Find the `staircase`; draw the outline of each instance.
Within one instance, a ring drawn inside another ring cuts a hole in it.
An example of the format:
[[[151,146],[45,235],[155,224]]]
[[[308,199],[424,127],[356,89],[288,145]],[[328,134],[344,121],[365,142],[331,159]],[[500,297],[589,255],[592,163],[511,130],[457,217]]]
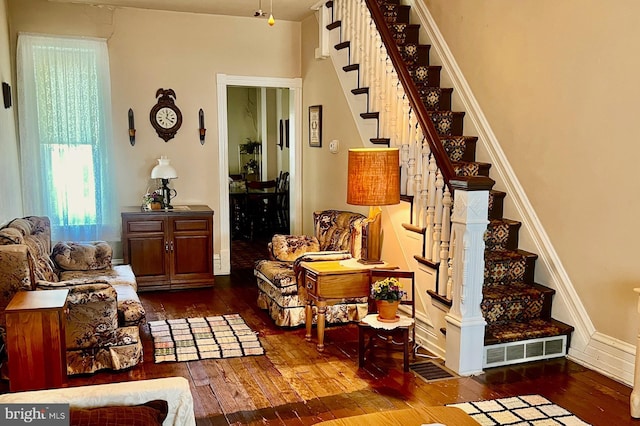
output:
[[[406,230],[422,234],[425,239],[422,252],[415,255],[417,261],[439,272],[437,288],[427,291],[433,300],[448,307],[452,307],[451,276],[451,269],[456,263],[448,251],[447,228],[452,226],[444,219],[439,226],[434,220],[437,215],[428,216],[426,212],[445,208],[445,217],[452,208],[440,202],[428,207],[425,194],[434,190],[437,178],[449,181],[438,188],[446,199],[447,186],[454,180],[493,182],[489,179],[491,164],[476,161],[475,153],[477,137],[464,134],[464,111],[452,111],[453,89],[440,87],[441,67],[430,65],[430,45],[420,44],[420,26],[410,22],[411,8],[397,0],[352,0],[362,4],[362,10],[346,0],[327,2],[331,18],[326,30],[339,32],[339,42],[332,47],[337,51],[347,51],[348,63],[341,68],[346,73],[355,73],[356,86],[351,89],[352,95],[364,98],[365,110],[359,113],[360,120],[375,121],[376,132],[368,141],[372,145],[399,146],[405,157],[414,135],[418,141],[429,139],[429,133],[434,131],[438,134],[426,149],[430,161],[437,161],[438,171],[434,173],[430,162],[416,171],[416,163],[425,158],[418,152],[412,165],[405,159],[402,164],[404,175],[408,177],[408,188],[402,199],[410,204],[412,223],[403,224]],[[520,222],[502,217],[505,193],[490,189],[489,194],[488,224],[484,237],[484,272],[480,310],[486,323],[484,334],[483,368],[557,357],[566,355],[573,327],[551,318],[552,302],[555,291],[536,282],[534,274],[537,255],[517,248]],[[402,75],[408,75],[410,82],[404,82],[406,94],[391,108],[387,103],[392,97],[383,95],[390,89],[383,89],[381,95],[373,94],[375,88],[366,85],[379,85],[374,71],[368,71],[367,67],[381,67],[380,62],[372,60],[369,55],[377,48],[377,42],[362,29],[368,25],[376,25],[390,58],[398,51],[401,60],[388,75],[402,80]],[[409,137],[401,130],[396,130],[399,122],[418,133]],[[423,126],[418,117],[423,106],[431,123]],[[421,107],[408,103],[412,93],[417,93]],[[372,17],[360,18],[366,4]],[[429,182],[421,180],[429,164]],[[403,111],[404,116],[397,118],[391,110]],[[446,153],[444,160],[437,155],[439,151]],[[342,1],[340,11],[333,10]],[[427,143],[418,142],[418,150]],[[447,170],[453,170],[454,176],[448,176]],[[438,255],[441,239],[443,251]]]

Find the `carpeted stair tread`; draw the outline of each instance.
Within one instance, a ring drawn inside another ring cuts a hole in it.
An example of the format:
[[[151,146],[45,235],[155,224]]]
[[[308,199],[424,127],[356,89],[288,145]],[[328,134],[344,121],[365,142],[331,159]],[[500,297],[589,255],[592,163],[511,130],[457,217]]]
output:
[[[549,320],[537,319],[528,321],[518,322],[513,321],[504,323],[487,325],[485,329],[485,346],[501,343],[530,339],[566,335],[568,336],[575,329],[571,326],[553,319]]]
[[[503,218],[497,219],[490,219],[485,236],[485,248],[488,250],[515,250],[518,246],[518,234],[521,226],[521,222]]]
[[[548,313],[547,307],[550,307],[550,299],[555,292],[551,289],[538,285],[517,282],[506,285],[492,285],[483,287],[483,299],[481,303],[481,309],[484,317],[488,324],[499,323],[509,321],[524,321],[539,318],[549,318],[544,316]]]

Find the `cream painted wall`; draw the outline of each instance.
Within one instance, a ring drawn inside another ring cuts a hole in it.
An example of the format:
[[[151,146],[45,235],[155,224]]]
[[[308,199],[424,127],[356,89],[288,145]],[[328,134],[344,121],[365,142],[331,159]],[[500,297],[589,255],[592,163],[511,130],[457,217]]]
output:
[[[4,109],[4,104],[0,99],[0,157],[1,161],[0,172],[0,211],[0,225],[17,216],[22,216],[22,204],[20,188],[20,178],[18,166],[18,148],[16,135],[17,129],[14,115],[16,110],[14,106]],[[16,91],[11,64],[10,53],[9,30],[7,18],[7,5],[6,0],[0,0],[0,82],[8,83],[11,87],[12,102],[15,106]]]
[[[363,146],[356,126],[330,59],[315,59],[314,49],[318,46],[318,24],[315,16],[311,16],[302,22],[302,66],[303,88],[303,139],[302,143],[303,169],[303,230],[305,234],[313,235],[312,213],[316,210],[334,209],[368,213],[368,209],[363,207],[348,205],[346,201],[346,188],[348,149]],[[322,147],[309,147],[308,139],[309,135],[308,110],[309,105],[322,105]],[[337,154],[331,154],[328,148],[329,142],[335,139],[339,141],[340,149]]]
[[[547,232],[597,330],[606,335],[634,344],[637,331],[636,297],[632,289],[640,285],[636,243],[640,238],[636,215],[640,208],[637,185],[637,164],[640,148],[635,131],[640,93],[637,74],[640,67],[640,30],[637,19],[640,14],[640,3],[633,0],[606,2],[591,0],[523,0],[516,2],[508,0],[424,0],[456,59]]]
[[[230,87],[227,92],[228,140],[229,149],[228,153],[229,169],[229,174],[241,174],[243,171],[240,162],[238,146],[247,142],[247,138],[254,140],[258,140],[257,135],[257,118],[256,89],[247,87]]]
[[[179,193],[173,204],[206,204],[217,211],[220,185],[217,168],[218,161],[216,73],[292,78],[301,76],[300,53],[300,23],[281,21],[274,27],[268,27],[263,20],[233,17],[157,11],[138,9],[97,7],[85,5],[52,3],[42,0],[8,0],[13,54],[16,34],[20,31],[108,37],[111,72],[114,139],[117,173],[115,184],[118,188],[120,205],[137,205],[150,182],[148,176],[160,155],[167,155],[180,176],[171,183]],[[177,94],[176,104],[182,111],[183,123],[175,138],[166,143],[156,135],[149,122],[149,112],[154,103],[157,88],[172,88]],[[135,147],[129,145],[127,134],[127,111],[130,107],[134,110],[137,130]],[[198,136],[198,111],[204,109],[207,132],[206,144],[201,145]],[[214,251],[219,254],[219,240],[214,236]],[[216,221],[213,232],[219,235],[219,226]]]

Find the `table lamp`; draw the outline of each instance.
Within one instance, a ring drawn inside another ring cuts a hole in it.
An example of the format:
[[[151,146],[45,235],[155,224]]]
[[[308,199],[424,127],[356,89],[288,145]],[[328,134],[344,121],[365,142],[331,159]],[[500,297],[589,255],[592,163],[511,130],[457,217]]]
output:
[[[380,206],[400,203],[399,148],[357,148],[348,150],[348,172],[347,203],[353,205],[369,205],[369,214],[366,227],[363,231],[363,237],[362,258],[358,261],[365,264],[384,263],[380,260],[381,256],[382,235],[381,216],[382,210]]]
[[[161,179],[162,183],[163,207],[166,209],[172,209],[173,207],[170,203],[171,195],[171,190],[168,186],[169,179],[174,179],[178,177],[176,170],[170,165],[170,160],[165,156],[161,156],[161,158],[157,160],[158,164],[151,170],[151,179]],[[173,189],[174,197],[177,192]]]

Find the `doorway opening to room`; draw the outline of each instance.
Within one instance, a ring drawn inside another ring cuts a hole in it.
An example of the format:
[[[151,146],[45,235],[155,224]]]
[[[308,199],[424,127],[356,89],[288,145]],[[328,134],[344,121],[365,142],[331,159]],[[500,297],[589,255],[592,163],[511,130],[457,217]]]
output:
[[[301,208],[300,156],[301,122],[301,79],[287,79],[218,75],[219,151],[220,182],[229,182],[220,186],[220,211],[217,215],[220,227],[220,267],[215,274],[230,274],[234,247],[239,248],[233,263],[237,267],[248,267],[252,265],[249,252],[266,253],[266,245],[273,233],[297,233],[301,227],[296,214]],[[262,250],[256,244],[265,245]]]

